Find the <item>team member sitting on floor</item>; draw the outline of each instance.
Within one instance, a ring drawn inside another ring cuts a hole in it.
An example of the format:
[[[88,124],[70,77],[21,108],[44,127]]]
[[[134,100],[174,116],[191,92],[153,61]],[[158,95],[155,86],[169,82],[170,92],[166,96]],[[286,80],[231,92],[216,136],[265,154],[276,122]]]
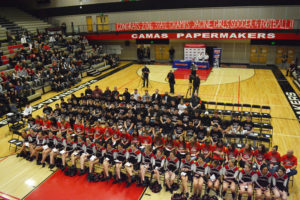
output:
[[[174,152],[170,152],[170,154],[168,158],[167,156],[166,163],[165,181],[166,185],[166,191],[170,191],[172,195],[173,192],[173,190],[172,186],[174,182],[176,177],[176,173],[178,172],[179,166],[179,159],[175,156]]]

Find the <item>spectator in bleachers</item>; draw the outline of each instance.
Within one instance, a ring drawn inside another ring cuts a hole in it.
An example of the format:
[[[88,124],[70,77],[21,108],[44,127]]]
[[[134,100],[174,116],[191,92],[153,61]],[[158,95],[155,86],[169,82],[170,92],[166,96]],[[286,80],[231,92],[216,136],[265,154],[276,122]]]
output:
[[[33,110],[30,104],[27,104],[24,109],[23,114],[24,117],[26,118],[30,115],[32,114]]]

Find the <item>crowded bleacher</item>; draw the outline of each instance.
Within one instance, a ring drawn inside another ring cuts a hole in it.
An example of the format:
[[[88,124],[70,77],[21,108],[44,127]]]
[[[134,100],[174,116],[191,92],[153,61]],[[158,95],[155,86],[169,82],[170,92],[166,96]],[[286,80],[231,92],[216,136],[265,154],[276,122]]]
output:
[[[21,44],[10,43],[2,43],[2,54],[0,61],[3,65],[0,68],[1,72],[0,79],[0,97],[1,115],[11,112],[16,112],[28,103],[40,98],[42,94],[52,90],[58,92],[69,88],[80,82],[81,78],[87,76],[87,71],[91,66],[97,69],[115,67],[118,63],[118,58],[113,55],[104,54],[100,46],[90,46],[85,38],[80,36],[73,36],[69,37],[59,34],[50,35],[45,33],[34,34],[22,35]]]

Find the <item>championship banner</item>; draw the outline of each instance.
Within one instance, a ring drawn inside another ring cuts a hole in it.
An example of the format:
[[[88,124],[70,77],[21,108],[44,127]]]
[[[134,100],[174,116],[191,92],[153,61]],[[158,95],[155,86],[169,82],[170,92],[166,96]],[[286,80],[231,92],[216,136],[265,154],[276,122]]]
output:
[[[221,57],[222,49],[220,48],[213,48],[213,67],[215,67],[219,68],[220,66],[221,61]]]
[[[91,34],[84,36],[89,40],[114,40],[147,39],[260,39],[281,40],[300,40],[300,34],[294,33],[269,33],[251,32],[247,33],[239,32],[209,32],[211,33],[205,32],[197,32],[193,33],[143,33],[121,34]]]
[[[248,19],[240,19],[236,20],[206,20],[184,21],[169,21],[147,22],[142,22],[120,23],[115,23],[115,31],[130,31],[151,30],[180,30],[185,29],[183,30],[192,29],[293,29],[294,24],[294,20],[290,19],[262,19],[258,20]]]

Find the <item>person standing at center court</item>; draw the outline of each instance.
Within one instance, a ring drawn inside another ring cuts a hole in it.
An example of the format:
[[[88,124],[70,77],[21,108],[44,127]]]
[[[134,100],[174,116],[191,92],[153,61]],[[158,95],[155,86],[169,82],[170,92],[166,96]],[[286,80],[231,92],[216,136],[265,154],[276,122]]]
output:
[[[174,94],[174,90],[175,80],[175,76],[172,70],[171,69],[167,76],[170,88],[170,93],[173,94]]]

